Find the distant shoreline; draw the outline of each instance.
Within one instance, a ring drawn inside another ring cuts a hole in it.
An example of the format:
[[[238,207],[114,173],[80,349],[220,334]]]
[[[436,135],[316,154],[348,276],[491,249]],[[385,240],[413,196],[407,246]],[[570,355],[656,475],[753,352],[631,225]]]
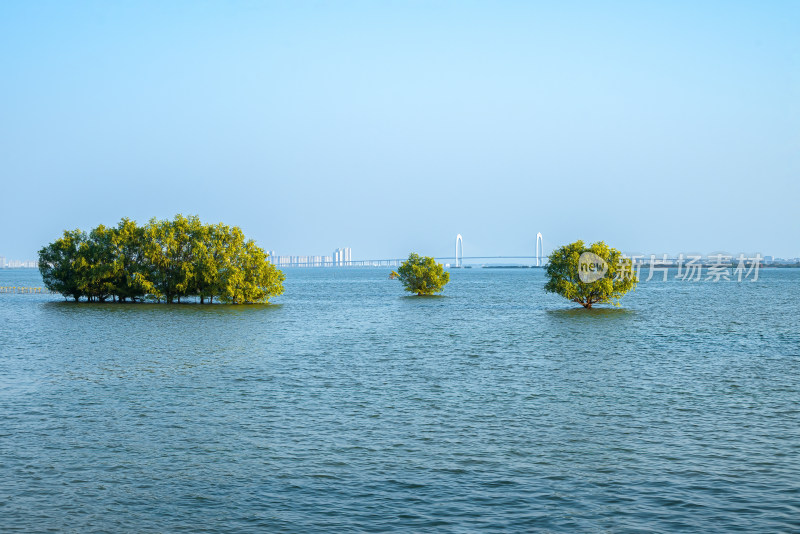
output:
[[[544,266],[528,265],[476,264],[457,267],[450,266],[449,269],[470,269],[474,268],[495,269],[531,269],[544,268]],[[796,263],[774,264],[765,264],[761,263],[759,269],[778,268],[800,268],[800,264]],[[703,267],[724,267],[737,268],[736,264],[697,263],[692,266]],[[0,267],[0,271],[34,270],[38,271],[38,267]],[[341,268],[359,268],[382,269],[389,268],[386,266],[378,266],[365,265],[361,266],[341,266]],[[659,268],[677,269],[679,267],[673,264],[663,264],[655,263],[652,267]],[[642,268],[650,267],[649,261],[641,264]],[[286,268],[314,268],[305,266],[291,266]],[[686,267],[685,263],[682,267]]]

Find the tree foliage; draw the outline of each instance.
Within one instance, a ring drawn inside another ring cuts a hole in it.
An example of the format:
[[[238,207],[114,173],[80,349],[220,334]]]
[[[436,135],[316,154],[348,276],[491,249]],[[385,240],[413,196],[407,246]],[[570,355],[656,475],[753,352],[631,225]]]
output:
[[[220,224],[203,225],[198,217],[177,215],[172,221],[151,219],[143,228],[128,219],[122,219],[116,227],[99,226],[88,233],[79,230],[65,231],[62,237],[42,248],[39,253],[39,267],[46,287],[76,301],[83,299],[102,302],[107,300],[132,301],[150,299],[171,303],[187,297],[200,297],[200,303],[213,302],[214,297],[225,303],[267,303],[271,297],[283,294],[284,275],[269,261],[266,252],[244,236],[241,229]]]
[[[406,261],[402,263],[397,272],[392,272],[392,278],[398,278],[403,284],[406,291],[412,292],[418,295],[430,295],[436,293],[441,292],[449,280],[449,272],[445,272],[442,264],[436,262],[434,258],[430,257],[423,257],[415,253],[411,253]]]
[[[638,279],[632,268],[631,259],[623,256],[619,250],[609,247],[603,242],[597,242],[586,248],[581,240],[561,247],[550,255],[546,273],[548,279],[544,288],[547,292],[556,293],[587,308],[591,308],[593,304],[609,303],[619,306],[619,299],[638,284]],[[592,276],[588,276],[587,264],[580,259],[586,252],[595,256],[587,255],[583,258],[590,257],[599,258],[604,269],[592,272]],[[584,269],[583,280],[580,272]],[[596,276],[597,280],[590,280]]]
[[[81,254],[81,248],[87,237],[85,233],[79,230],[64,231],[63,237],[39,250],[39,267],[44,283],[48,289],[58,292],[66,297],[73,298],[77,301],[84,293],[79,286],[79,277],[77,264]]]

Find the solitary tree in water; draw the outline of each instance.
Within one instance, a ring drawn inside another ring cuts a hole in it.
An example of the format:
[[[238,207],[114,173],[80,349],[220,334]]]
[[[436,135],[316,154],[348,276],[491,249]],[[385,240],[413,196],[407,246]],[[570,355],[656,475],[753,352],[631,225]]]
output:
[[[618,250],[609,247],[603,242],[597,242],[586,248],[581,240],[555,250],[550,256],[546,271],[547,279],[544,289],[548,292],[556,293],[587,308],[591,308],[593,304],[611,303],[619,306],[619,299],[630,290],[635,288],[639,280],[632,269],[631,259],[623,256]]]
[[[392,272],[392,278],[399,278],[405,287],[406,291],[413,292],[419,295],[430,295],[436,293],[441,292],[449,280],[449,272],[445,272],[442,264],[436,262],[434,258],[430,257],[422,257],[415,253],[411,253],[406,261],[402,263],[397,272]]]

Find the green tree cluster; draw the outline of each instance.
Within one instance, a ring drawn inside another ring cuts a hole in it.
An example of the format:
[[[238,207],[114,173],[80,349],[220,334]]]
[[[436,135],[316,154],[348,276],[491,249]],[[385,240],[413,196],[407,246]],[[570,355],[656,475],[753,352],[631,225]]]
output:
[[[619,250],[610,247],[601,241],[586,247],[583,241],[579,240],[571,244],[560,247],[551,253],[546,270],[547,281],[544,288],[547,292],[556,293],[587,308],[591,308],[593,304],[611,303],[619,306],[619,299],[638,284],[638,279],[632,268],[631,259],[623,256]]]
[[[442,264],[436,262],[434,258],[430,257],[423,257],[415,253],[411,253],[406,261],[402,263],[397,272],[393,271],[391,277],[400,279],[404,286],[406,291],[412,292],[418,295],[430,295],[436,293],[441,292],[449,280],[449,272],[445,272]]]
[[[240,228],[219,224],[212,225],[202,224],[198,217],[177,215],[172,221],[152,219],[143,227],[126,218],[115,227],[98,226],[89,233],[79,230],[65,231],[63,236],[39,251],[39,268],[46,287],[76,301],[82,298],[92,301],[104,302],[110,299],[121,301],[154,300],[172,303],[187,297],[199,297],[201,303],[212,303],[215,298],[224,303],[267,303],[270,298],[283,293],[284,274],[268,261],[268,254],[252,241],[245,238]]]

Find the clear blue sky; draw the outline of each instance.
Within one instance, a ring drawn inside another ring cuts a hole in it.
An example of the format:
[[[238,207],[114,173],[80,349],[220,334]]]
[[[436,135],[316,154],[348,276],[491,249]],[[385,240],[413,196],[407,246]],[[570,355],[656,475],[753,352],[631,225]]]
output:
[[[577,239],[601,240],[628,252],[758,252],[783,256],[800,256],[800,2],[169,2],[13,2],[0,2],[0,255],[26,260],[65,229],[116,223],[123,215],[139,221],[182,213],[237,225],[266,248],[285,254],[328,254],[337,246],[351,246],[354,259],[404,256],[410,251],[451,256],[455,234],[463,234],[466,255],[533,254],[536,231],[544,233],[546,249]]]

